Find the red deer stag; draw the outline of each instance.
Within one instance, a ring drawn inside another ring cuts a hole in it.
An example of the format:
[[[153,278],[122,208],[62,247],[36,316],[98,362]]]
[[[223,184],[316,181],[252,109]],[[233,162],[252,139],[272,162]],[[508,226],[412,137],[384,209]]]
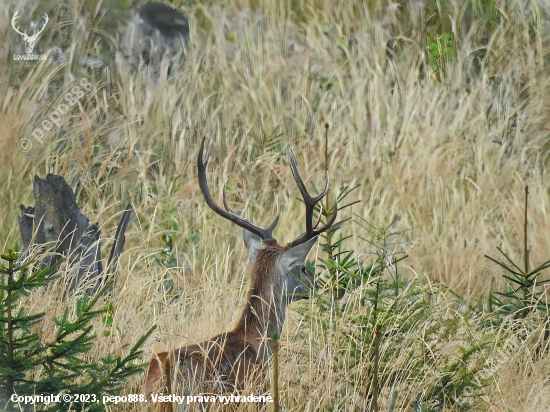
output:
[[[207,184],[206,171],[208,155],[203,159],[205,139],[203,139],[197,161],[199,185],[206,202],[213,211],[244,229],[244,241],[248,251],[248,257],[253,266],[247,304],[236,327],[232,331],[221,334],[199,344],[190,345],[170,352],[159,353],[150,363],[145,380],[145,393],[150,394],[164,392],[168,372],[174,395],[197,395],[201,393],[225,393],[241,389],[247,375],[255,367],[262,368],[266,366],[272,354],[270,338],[274,332],[280,335],[284,323],[287,303],[309,294],[309,290],[316,285],[314,280],[305,269],[305,259],[320,234],[330,228],[336,219],[337,207],[324,226],[319,227],[319,219],[314,226],[312,220],[315,206],[327,193],[329,181],[327,172],[325,190],[315,198],[310,195],[298,173],[296,161],[292,151],[288,150],[291,169],[304,201],[306,209],[306,231],[285,246],[280,246],[271,233],[279,220],[278,214],[269,227],[263,229],[236,214],[229,206],[223,192],[223,208],[214,202]],[[171,371],[165,371],[165,358],[169,358]]]

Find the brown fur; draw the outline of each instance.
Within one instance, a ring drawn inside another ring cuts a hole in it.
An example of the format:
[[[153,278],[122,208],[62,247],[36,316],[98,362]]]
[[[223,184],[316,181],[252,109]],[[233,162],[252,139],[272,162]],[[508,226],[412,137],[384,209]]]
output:
[[[166,378],[163,365],[168,356],[174,373],[172,393],[177,394],[185,387],[187,394],[232,392],[242,388],[246,377],[252,368],[263,365],[267,359],[266,334],[281,326],[272,293],[277,284],[275,265],[277,257],[285,250],[275,241],[268,241],[258,252],[253,269],[247,303],[236,326],[232,331],[218,335],[204,342],[180,348],[170,352],[159,353],[150,363],[145,379],[145,394],[166,392]]]

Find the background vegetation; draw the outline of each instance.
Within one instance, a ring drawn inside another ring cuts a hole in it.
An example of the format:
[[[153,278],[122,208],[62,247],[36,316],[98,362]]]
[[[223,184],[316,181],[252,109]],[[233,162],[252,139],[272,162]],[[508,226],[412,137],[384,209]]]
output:
[[[126,235],[126,248],[112,293],[97,303],[110,306],[111,317],[104,339],[96,340],[89,356],[96,360],[132,345],[155,324],[159,326],[145,346],[145,360],[154,352],[205,339],[236,323],[246,295],[249,272],[240,230],[209,211],[198,188],[195,162],[202,135],[213,140],[209,182],[219,196],[225,181],[233,208],[260,225],[271,221],[278,204],[282,221],[274,236],[284,244],[303,231],[303,213],[284,150],[292,146],[305,180],[318,187],[324,181],[324,124],[329,123],[328,156],[332,199],[357,185],[344,202],[358,202],[342,211],[343,224],[335,236],[347,237],[337,248],[320,247],[312,252],[310,265],[326,286],[317,297],[294,307],[281,338],[280,389],[285,410],[356,410],[371,404],[375,328],[380,327],[380,408],[386,411],[393,395],[397,410],[449,410],[542,411],[549,406],[546,311],[523,311],[521,316],[500,313],[489,293],[509,291],[504,269],[483,256],[501,260],[496,246],[518,262],[523,260],[524,185],[530,185],[528,244],[532,269],[548,260],[550,245],[550,111],[549,6],[542,0],[371,1],[293,0],[171,1],[191,18],[192,34],[185,65],[177,68],[136,68],[127,63],[127,51],[119,43],[125,20],[140,4],[130,0],[6,1],[0,10],[0,250],[20,245],[17,221],[19,204],[32,204],[32,176],[59,173],[73,186],[83,213],[101,224],[106,243],[126,202],[133,202],[136,212]],[[10,26],[11,16],[21,6],[37,19],[46,11],[51,20],[38,45],[51,57],[43,63],[12,61],[23,42]],[[75,305],[77,296],[64,296],[62,279],[23,298],[25,307],[46,314],[37,332],[42,340],[51,340],[57,331],[52,319]],[[83,77],[94,86],[40,143],[30,135]],[[399,251],[409,256],[395,266],[393,258]],[[33,145],[24,153],[19,146],[24,137]],[[536,305],[545,304],[546,295],[538,293]],[[105,67],[89,64],[101,58]],[[131,394],[135,378],[124,391]],[[538,280],[549,279],[543,270]]]

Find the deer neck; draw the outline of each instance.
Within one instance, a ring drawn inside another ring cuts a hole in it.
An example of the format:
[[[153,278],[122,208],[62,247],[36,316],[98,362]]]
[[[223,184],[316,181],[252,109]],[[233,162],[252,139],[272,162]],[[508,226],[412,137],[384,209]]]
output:
[[[247,304],[240,319],[237,329],[244,333],[248,337],[258,341],[263,340],[267,337],[269,338],[275,333],[280,336],[283,327],[286,315],[286,303],[283,292],[284,283],[283,274],[278,264],[278,258],[283,250],[278,244],[271,244],[259,250],[253,267],[251,279],[251,284],[248,295]]]

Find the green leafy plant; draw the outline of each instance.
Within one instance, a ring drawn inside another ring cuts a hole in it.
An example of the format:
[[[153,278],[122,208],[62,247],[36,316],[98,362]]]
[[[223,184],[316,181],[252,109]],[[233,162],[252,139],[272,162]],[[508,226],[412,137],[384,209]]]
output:
[[[346,377],[362,387],[358,391],[364,394],[370,404],[371,410],[378,410],[381,391],[405,376],[408,382],[426,382],[435,372],[440,377],[427,384],[422,399],[415,399],[416,410],[429,411],[445,406],[466,410],[471,406],[460,394],[469,393],[470,388],[490,385],[493,381],[491,376],[484,380],[479,377],[491,345],[492,333],[481,331],[469,312],[447,318],[432,302],[450,291],[444,284],[427,289],[416,280],[409,282],[403,280],[398,269],[400,262],[407,257],[402,248],[401,232],[391,232],[390,227],[378,228],[356,215],[355,223],[363,229],[358,236],[371,246],[360,254],[355,251],[347,252],[342,260],[338,253],[319,260],[326,273],[334,272],[343,294],[334,294],[331,283],[325,282],[323,290],[315,295],[315,309],[300,311],[331,335],[335,341],[337,365],[335,373],[345,371]],[[451,354],[435,355],[425,341],[433,341],[442,346],[450,345],[455,347]],[[406,371],[393,368],[396,359],[402,355],[404,348],[408,348],[406,359],[400,359],[400,363],[408,364]],[[453,343],[459,338],[460,344]],[[454,398],[448,394],[457,394]]]
[[[356,264],[353,258],[353,251],[345,250],[343,243],[351,236],[343,236],[341,230],[343,225],[351,219],[349,218],[344,218],[335,223],[326,231],[322,235],[321,246],[326,255],[326,259],[320,259],[321,264],[328,269],[328,278],[323,281],[337,297],[341,298],[347,289],[349,284],[357,280],[357,272],[351,277],[348,271],[338,271],[338,265],[349,270]],[[330,204],[328,192],[325,198],[325,203],[319,205],[319,210],[316,216],[327,220],[334,212],[336,206],[339,213],[359,202],[358,200],[344,203],[345,199],[356,190],[359,188],[359,185],[352,186],[342,185],[336,199],[336,204]],[[327,122],[325,125],[325,172],[328,173],[328,134],[329,126]],[[313,262],[308,262],[305,267],[312,272],[315,272]]]
[[[445,33],[440,35],[435,35],[428,39],[428,56],[431,69],[436,73],[446,73],[446,65],[452,62],[456,55],[456,43],[452,33]]]
[[[427,20],[425,32],[429,66],[436,75],[444,75],[446,71],[446,66],[457,58],[458,45],[470,43],[474,44],[473,51],[469,52],[471,60],[477,71],[486,55],[486,46],[503,20],[496,0],[469,0],[461,4],[463,14],[458,18],[452,17],[456,6],[448,0],[433,0],[426,3],[423,13]]]
[[[127,378],[143,370],[143,366],[135,363],[141,358],[140,348],[154,327],[141,337],[125,357],[109,354],[105,356],[98,362],[93,360],[89,353],[97,336],[93,334],[92,321],[101,316],[104,324],[112,323],[113,309],[109,302],[105,308],[97,308],[98,301],[112,285],[112,279],[90,300],[86,293],[77,299],[74,316],[67,307],[61,317],[52,319],[57,329],[53,339],[47,342],[42,341],[37,331],[39,325],[44,321],[45,313],[27,314],[22,299],[38,287],[45,287],[59,275],[48,276],[53,268],[36,269],[32,261],[22,259],[20,254],[11,250],[0,256],[7,263],[0,266],[0,407],[5,407],[9,410],[34,410],[35,405],[15,404],[8,401],[14,393],[19,396],[42,395],[76,395],[89,394],[82,402],[72,403],[66,399],[75,400],[74,396],[59,399],[51,404],[40,404],[40,410],[57,411],[78,409],[84,411],[105,411],[101,396],[118,394]]]
[[[399,252],[390,252],[391,247],[399,244],[391,240],[399,233],[388,233],[388,228],[382,229],[375,228],[359,217],[357,223],[370,235],[370,239],[365,239],[375,250],[358,254],[352,251],[340,253],[341,241],[333,254],[324,259],[320,259],[321,265],[337,279],[338,290],[345,293],[334,294],[334,284],[326,281],[324,290],[316,295],[316,311],[304,311],[303,314],[313,319],[327,331],[333,330],[339,350],[339,357],[343,361],[338,367],[350,372],[350,379],[357,379],[363,383],[365,393],[372,394],[372,407],[376,410],[378,392],[391,380],[390,374],[385,367],[396,353],[406,331],[412,328],[422,318],[429,316],[428,303],[421,298],[423,291],[415,288],[405,290],[405,285],[396,269],[396,264],[406,257]],[[396,344],[382,352],[380,346],[386,339]],[[366,366],[365,359],[369,359],[366,376],[354,376]],[[371,256],[375,259],[367,265],[360,260],[365,256]],[[346,328],[345,337],[338,333],[338,328]],[[409,316],[402,316],[405,307]],[[340,240],[347,238],[341,235]]]
[[[528,202],[528,188],[526,185],[525,190],[524,231],[524,256],[523,269],[517,264],[501,249],[497,247],[497,249],[504,257],[506,261],[499,261],[489,256],[484,256],[506,270],[506,274],[502,276],[509,281],[509,290],[503,293],[499,292],[494,293],[506,299],[503,300],[491,294],[491,304],[497,306],[497,311],[503,315],[511,315],[515,318],[524,318],[531,312],[535,310],[540,312],[547,316],[549,315],[549,308],[546,302],[541,299],[543,295],[543,291],[537,291],[536,288],[550,282],[550,280],[542,281],[538,281],[538,277],[543,270],[550,267],[550,260],[543,263],[534,269],[529,271],[529,251],[527,245],[527,236],[528,216],[527,212]]]
[[[353,251],[348,250],[344,247],[344,243],[350,236],[343,236],[341,230],[343,225],[351,219],[345,218],[332,225],[322,236],[321,246],[326,255],[326,259],[320,259],[321,264],[328,268],[328,277],[325,281],[331,289],[338,297],[342,297],[349,285],[358,279],[357,276],[349,276],[348,272],[341,272],[337,270],[337,265],[349,269],[356,265],[353,256]],[[359,187],[358,185],[351,187],[345,185],[340,188],[337,198],[337,202],[340,206],[348,196]],[[330,206],[327,199],[326,204],[321,206],[320,212],[325,219],[333,213],[335,205]],[[339,212],[359,202],[357,201],[352,201],[337,208]]]

